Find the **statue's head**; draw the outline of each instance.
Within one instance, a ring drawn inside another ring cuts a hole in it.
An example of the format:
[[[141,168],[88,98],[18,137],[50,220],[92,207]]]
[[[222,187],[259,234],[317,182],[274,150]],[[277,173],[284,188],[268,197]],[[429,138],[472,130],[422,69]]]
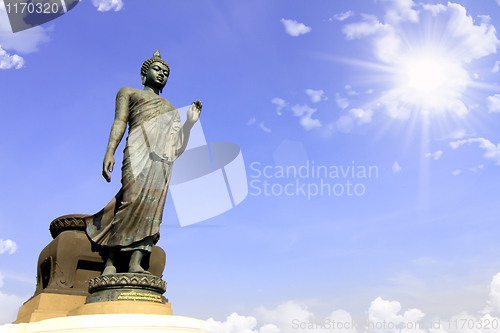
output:
[[[161,92],[167,81],[170,71],[168,64],[161,58],[159,50],[156,50],[152,58],[149,59],[144,62],[141,68],[141,76],[143,85],[149,85],[159,89],[160,93]]]

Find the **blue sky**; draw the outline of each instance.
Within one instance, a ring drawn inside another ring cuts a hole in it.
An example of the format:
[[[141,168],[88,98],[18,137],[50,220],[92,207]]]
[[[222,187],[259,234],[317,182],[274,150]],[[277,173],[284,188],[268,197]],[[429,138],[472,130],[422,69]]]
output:
[[[55,217],[75,213],[94,214],[120,189],[118,166],[109,185],[101,176],[101,166],[113,117],[115,95],[123,85],[141,89],[140,66],[158,48],[172,71],[162,95],[179,109],[197,99],[203,101],[201,120],[207,141],[237,143],[242,149],[250,192],[242,203],[223,214],[189,227],[181,228],[170,196],[167,200],[159,244],[167,253],[167,265],[164,274],[174,314],[211,320],[214,332],[233,333],[251,330],[261,333],[294,332],[291,320],[310,321],[360,319],[392,322],[498,318],[500,306],[500,218],[498,212],[500,173],[500,57],[497,52],[500,45],[496,28],[500,25],[500,0],[418,2],[409,0],[293,1],[112,1],[84,0],[68,13],[44,25],[12,35],[4,6],[0,4],[0,55],[1,151],[0,178],[0,324],[14,321],[18,306],[34,293],[37,255],[52,240],[47,228]],[[329,169],[328,176],[280,178],[278,166],[299,167],[304,163]],[[115,156],[119,165],[123,141]],[[442,325],[440,331],[458,331]]]

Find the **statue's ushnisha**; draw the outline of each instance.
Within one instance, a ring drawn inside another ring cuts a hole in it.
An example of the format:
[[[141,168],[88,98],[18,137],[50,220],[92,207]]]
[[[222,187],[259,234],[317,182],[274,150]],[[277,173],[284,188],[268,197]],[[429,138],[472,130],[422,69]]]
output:
[[[170,69],[157,50],[152,58],[145,61],[141,68],[141,76],[144,89],[140,90],[128,87],[121,88],[117,94],[116,101],[115,115],[103,163],[103,177],[110,182],[115,160],[113,155],[124,134],[128,123],[129,131],[123,158],[121,188],[114,198],[98,213],[85,219],[87,236],[105,253],[105,267],[103,275],[116,273],[116,260],[127,251],[131,251],[128,273],[147,273],[141,266],[141,261],[145,253],[151,251],[158,235],[172,168],[173,161],[182,154],[187,145],[191,129],[199,117],[202,106],[199,100],[192,103],[187,112],[187,121],[181,127],[178,111],[164,98],[159,96],[168,79]]]

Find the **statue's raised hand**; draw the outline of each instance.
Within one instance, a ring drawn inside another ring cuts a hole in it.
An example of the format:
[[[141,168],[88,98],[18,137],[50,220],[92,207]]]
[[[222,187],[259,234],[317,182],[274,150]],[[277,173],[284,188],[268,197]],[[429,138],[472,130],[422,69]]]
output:
[[[187,121],[193,124],[198,120],[201,112],[202,107],[202,103],[198,100],[197,101],[192,103],[189,108],[187,112]]]
[[[115,161],[113,154],[110,154],[106,153],[104,158],[103,165],[103,169],[102,174],[104,178],[105,178],[107,182],[110,182],[111,180],[110,172],[112,172],[114,167]]]

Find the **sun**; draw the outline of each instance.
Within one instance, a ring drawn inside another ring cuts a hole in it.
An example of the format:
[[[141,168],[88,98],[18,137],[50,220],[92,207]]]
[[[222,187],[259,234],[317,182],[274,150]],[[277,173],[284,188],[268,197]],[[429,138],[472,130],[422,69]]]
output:
[[[429,52],[412,55],[402,56],[398,65],[396,65],[397,71],[397,85],[407,90],[407,93],[412,93],[417,96],[429,98],[432,95],[439,95],[449,88],[450,79],[455,75],[453,67],[453,61],[442,54]]]
[[[436,114],[451,110],[459,114],[463,114],[467,113],[467,108],[460,101],[462,94],[465,90],[470,80],[469,74],[463,67],[461,62],[446,53],[427,48],[417,52],[414,51],[410,54],[402,54],[398,60],[394,65],[394,87],[387,96],[393,101],[397,101],[401,111],[405,108],[408,110],[414,109],[424,113],[431,113]]]
[[[445,76],[444,69],[445,65],[438,60],[430,58],[417,61],[415,63],[408,66],[409,86],[416,89],[424,94],[429,94],[439,89],[443,84],[445,80]]]

